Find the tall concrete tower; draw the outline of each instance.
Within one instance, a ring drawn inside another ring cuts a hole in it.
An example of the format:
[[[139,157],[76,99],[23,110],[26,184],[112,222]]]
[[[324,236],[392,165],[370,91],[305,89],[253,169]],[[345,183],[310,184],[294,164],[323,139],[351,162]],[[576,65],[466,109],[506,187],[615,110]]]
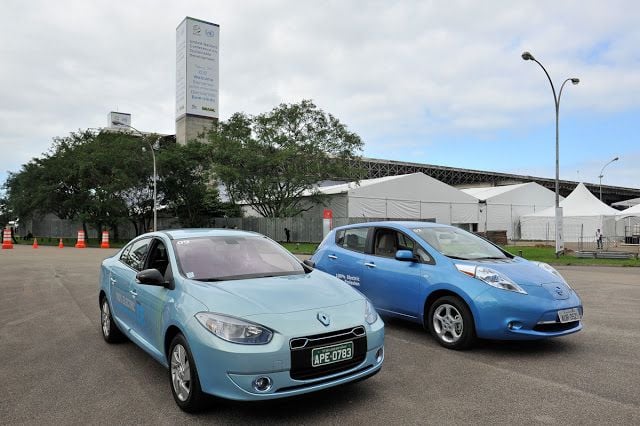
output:
[[[185,144],[191,140],[200,139],[199,135],[211,127],[219,118],[219,38],[220,30],[219,25],[190,17],[186,17],[176,29],[176,138],[178,143]]]

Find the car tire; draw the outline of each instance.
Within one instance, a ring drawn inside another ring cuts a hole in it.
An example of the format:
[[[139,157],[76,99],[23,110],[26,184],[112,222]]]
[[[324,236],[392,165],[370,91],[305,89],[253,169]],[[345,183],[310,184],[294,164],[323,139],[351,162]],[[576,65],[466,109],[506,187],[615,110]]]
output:
[[[203,407],[207,396],[202,392],[196,367],[189,347],[186,340],[182,334],[177,334],[173,339],[169,348],[169,377],[170,385],[175,402],[185,412],[192,413],[200,411]]]
[[[107,297],[103,297],[100,304],[101,316],[101,327],[102,335],[104,339],[107,343],[116,343],[120,342],[124,340],[124,336],[117,326],[114,320],[112,315],[110,306]]]
[[[430,332],[440,345],[446,348],[456,350],[461,350],[470,348],[475,341],[476,337],[474,320],[471,311],[463,300],[455,296],[443,296],[435,301],[429,308],[427,319],[428,323],[428,328]]]

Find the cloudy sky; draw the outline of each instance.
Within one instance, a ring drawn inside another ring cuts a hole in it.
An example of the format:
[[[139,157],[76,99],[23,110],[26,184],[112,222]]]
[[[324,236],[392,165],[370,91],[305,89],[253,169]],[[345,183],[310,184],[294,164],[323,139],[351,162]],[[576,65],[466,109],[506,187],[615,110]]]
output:
[[[234,112],[261,113],[280,103],[310,99],[348,125],[365,140],[364,155],[370,157],[553,177],[555,164],[554,102],[549,82],[537,63],[521,60],[521,53],[527,49],[546,67],[557,87],[568,77],[580,77],[580,85],[565,85],[561,103],[560,144],[561,178],[597,183],[601,167],[616,155],[621,159],[605,168],[603,183],[640,188],[640,145],[638,135],[640,104],[640,2],[634,1],[287,1],[92,1],[3,0],[0,23],[0,183],[25,162],[47,150],[53,136],[63,136],[74,130],[107,125],[107,112],[115,110],[132,113],[132,125],[146,131],[175,133],[175,28],[186,15],[220,24],[221,30],[220,61],[220,108],[222,120]]]

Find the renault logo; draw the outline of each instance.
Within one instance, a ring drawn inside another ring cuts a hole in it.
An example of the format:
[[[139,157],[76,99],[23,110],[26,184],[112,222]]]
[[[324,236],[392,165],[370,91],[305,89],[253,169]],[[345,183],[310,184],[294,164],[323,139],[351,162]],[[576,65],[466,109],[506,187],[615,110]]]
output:
[[[330,317],[326,314],[322,312],[319,312],[317,315],[317,319],[325,326],[329,326],[330,324]]]

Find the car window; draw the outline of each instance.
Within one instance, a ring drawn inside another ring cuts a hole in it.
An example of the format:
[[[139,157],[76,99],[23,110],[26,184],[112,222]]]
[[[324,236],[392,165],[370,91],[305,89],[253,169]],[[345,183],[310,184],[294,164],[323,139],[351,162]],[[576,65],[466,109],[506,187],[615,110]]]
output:
[[[358,252],[364,252],[366,243],[366,240],[369,228],[356,228],[348,229],[344,230],[344,236],[341,240],[341,246],[346,249]]]
[[[165,245],[160,239],[155,239],[153,246],[149,254],[147,263],[147,267],[151,269],[156,269],[164,276],[167,269],[168,263],[168,259],[167,250]]]
[[[459,228],[451,227],[425,227],[423,228],[414,228],[413,231],[417,234],[427,243],[442,254],[449,257],[457,259],[473,260],[482,259],[503,259],[508,257],[499,248],[477,236],[470,233]]]
[[[389,257],[394,257],[398,249],[398,232],[391,229],[382,228],[376,230],[374,241],[374,254],[378,256]]]
[[[305,273],[299,261],[278,244],[264,237],[214,236],[177,240],[173,243],[180,270],[185,277],[196,280],[210,281],[279,276],[301,274]]]
[[[123,257],[121,257],[121,261],[137,271],[139,271],[143,269],[145,259],[149,246],[151,239],[143,239],[137,241],[130,244],[130,248],[123,253]],[[124,257],[124,253],[128,254]]]
[[[120,261],[126,264],[128,264],[128,259],[129,253],[131,249],[132,244],[130,244],[124,248],[120,257]]]

